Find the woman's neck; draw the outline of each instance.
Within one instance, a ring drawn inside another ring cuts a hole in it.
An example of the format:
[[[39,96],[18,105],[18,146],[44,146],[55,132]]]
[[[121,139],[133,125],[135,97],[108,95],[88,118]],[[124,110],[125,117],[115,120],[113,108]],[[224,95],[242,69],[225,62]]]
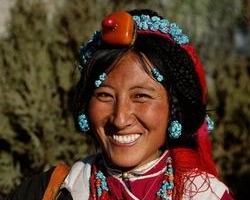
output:
[[[145,173],[154,167],[168,152],[169,151],[166,151],[162,153],[159,153],[159,156],[153,160],[150,161],[142,165],[134,167],[127,168],[117,167],[118,166],[107,164],[109,163],[103,156],[103,164],[107,170],[108,173],[114,176],[116,176],[120,177],[124,175],[132,176],[136,176],[141,175]]]

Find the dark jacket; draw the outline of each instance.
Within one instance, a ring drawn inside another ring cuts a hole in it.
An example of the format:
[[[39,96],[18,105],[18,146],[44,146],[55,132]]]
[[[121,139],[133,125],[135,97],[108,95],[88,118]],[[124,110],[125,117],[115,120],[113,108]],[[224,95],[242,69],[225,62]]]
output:
[[[34,176],[22,182],[15,190],[11,192],[7,198],[4,200],[41,200],[48,185],[51,176],[55,168],[56,167],[54,167],[49,170],[43,173]],[[73,200],[73,199],[70,194],[66,189],[63,189],[59,191],[59,196],[57,200]]]

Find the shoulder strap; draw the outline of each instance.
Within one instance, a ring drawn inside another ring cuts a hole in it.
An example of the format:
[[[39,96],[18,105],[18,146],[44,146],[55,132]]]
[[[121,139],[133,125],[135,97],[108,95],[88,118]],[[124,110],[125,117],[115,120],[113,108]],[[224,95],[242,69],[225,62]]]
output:
[[[42,200],[54,200],[56,197],[58,193],[60,187],[62,183],[68,174],[70,170],[70,167],[65,164],[61,163],[57,164],[52,174],[47,187],[43,196]]]

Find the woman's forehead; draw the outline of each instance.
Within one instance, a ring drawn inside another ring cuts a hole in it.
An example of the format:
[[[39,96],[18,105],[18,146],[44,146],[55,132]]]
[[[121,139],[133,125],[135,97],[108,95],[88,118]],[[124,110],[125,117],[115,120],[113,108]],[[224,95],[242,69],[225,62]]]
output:
[[[133,52],[129,52],[125,54],[124,54],[114,66],[110,73],[114,72],[113,71],[117,73],[117,71],[123,73],[124,77],[129,79],[131,75],[132,76],[135,76],[144,74],[148,76],[151,74],[147,73],[151,71],[149,70],[152,69],[152,65],[147,59],[144,55],[135,53]],[[126,76],[127,75],[128,75],[130,76]]]
[[[121,88],[127,87],[129,88],[146,86],[150,88],[151,87],[157,89],[160,87],[164,87],[159,82],[155,80],[150,72],[151,71],[152,67],[149,62],[145,61],[141,62],[138,56],[134,53],[129,53],[125,55],[116,63],[116,64],[113,69],[109,72],[106,79],[103,84],[105,85],[107,84],[111,86],[114,84],[116,87]]]
[[[114,67],[116,67],[118,65],[135,65],[135,66],[140,68],[144,71],[149,71],[153,68],[151,62],[149,60],[143,53],[139,52],[131,51],[127,51],[129,52],[124,53],[117,63],[116,63]]]

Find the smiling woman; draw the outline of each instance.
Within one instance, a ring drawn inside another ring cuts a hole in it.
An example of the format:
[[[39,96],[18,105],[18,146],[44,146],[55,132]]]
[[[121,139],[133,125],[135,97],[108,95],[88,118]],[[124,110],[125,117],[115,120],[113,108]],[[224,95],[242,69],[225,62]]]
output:
[[[208,133],[214,125],[206,114],[207,92],[205,74],[197,55],[188,38],[176,24],[172,23],[150,10],[134,10],[130,12],[116,12],[109,15],[102,20],[102,30],[95,32],[90,40],[80,48],[80,67],[81,77],[77,85],[74,105],[75,117],[79,130],[89,135],[94,141],[97,149],[97,153],[75,163],[68,172],[60,167],[45,173],[24,183],[10,195],[8,199],[61,199],[88,200],[101,199],[116,200],[120,199],[135,200],[149,200],[158,199],[172,200],[188,199],[199,200],[232,199],[227,186],[219,180],[219,174],[212,159]]]
[[[92,126],[93,134],[96,134],[107,160],[114,165],[131,170],[159,157],[159,150],[165,141],[169,109],[167,93],[163,86],[152,78],[142,67],[137,55],[131,50],[124,54],[122,58],[117,63],[113,70],[108,75],[101,86],[97,88],[89,103],[89,119]],[[146,66],[150,71],[151,66]]]

